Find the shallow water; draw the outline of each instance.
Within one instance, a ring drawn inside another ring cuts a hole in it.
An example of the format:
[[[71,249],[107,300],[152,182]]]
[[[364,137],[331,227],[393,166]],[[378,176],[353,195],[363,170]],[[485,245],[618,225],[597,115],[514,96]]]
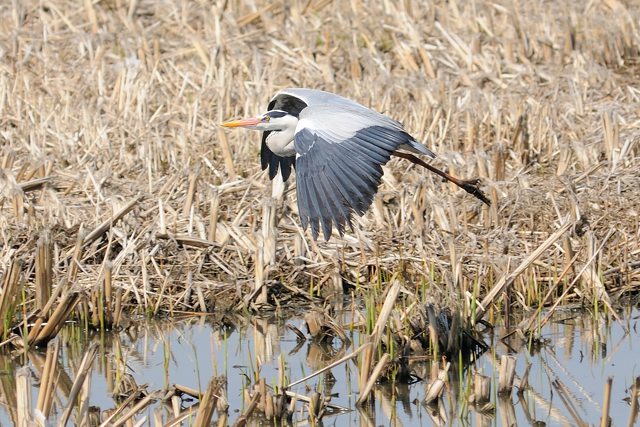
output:
[[[529,424],[537,421],[552,425],[576,425],[576,417],[590,424],[597,424],[602,410],[604,384],[609,376],[613,378],[610,414],[614,425],[626,425],[630,407],[623,399],[627,397],[634,378],[640,375],[640,331],[638,325],[640,309],[630,308],[621,313],[622,323],[598,321],[585,312],[562,311],[542,330],[543,344],[530,351],[528,345],[513,338],[501,341],[506,331],[499,328],[485,334],[485,342],[492,347],[469,369],[459,370],[455,365],[449,373],[448,384],[437,415],[423,404],[426,386],[421,380],[411,385],[379,385],[374,389],[375,401],[364,409],[355,410],[357,397],[357,366],[349,361],[292,389],[307,396],[313,389],[333,394],[332,403],[354,410],[325,416],[323,425],[431,425],[439,423],[481,425]],[[139,385],[146,383],[149,391],[165,389],[174,383],[197,389],[205,389],[212,375],[227,376],[226,395],[230,404],[229,419],[231,425],[246,406],[242,391],[253,383],[257,362],[260,376],[269,385],[278,384],[280,366],[284,363],[287,380],[291,382],[310,374],[353,350],[359,342],[358,333],[351,333],[351,346],[341,346],[339,341],[327,348],[309,341],[300,342],[286,324],[301,328],[302,320],[252,319],[237,327],[214,325],[208,317],[193,317],[170,322],[139,322],[124,332],[84,338],[77,327],[67,328],[59,337],[62,343],[60,363],[66,373],[60,378],[56,392],[56,414],[62,413],[77,368],[89,342],[94,339],[101,343],[91,378],[91,404],[103,410],[117,406],[111,394],[118,366],[123,367]],[[29,356],[0,355],[0,425],[12,425],[15,420],[15,373],[22,366],[29,366],[33,381],[32,398],[35,405],[44,353],[30,352]],[[530,362],[529,389],[519,396],[515,391],[510,398],[498,398],[495,393],[497,381],[496,362],[503,354],[511,354],[517,357],[516,375],[521,376]],[[496,411],[481,415],[466,403],[470,388],[470,376],[475,370],[492,378],[492,402],[496,404]],[[159,410],[164,421],[171,417],[171,407],[158,403],[142,413],[152,420],[153,410]],[[418,375],[427,377],[431,366],[425,362],[411,364]],[[307,420],[299,403],[293,420]],[[573,405],[573,417],[562,399],[561,394]]]

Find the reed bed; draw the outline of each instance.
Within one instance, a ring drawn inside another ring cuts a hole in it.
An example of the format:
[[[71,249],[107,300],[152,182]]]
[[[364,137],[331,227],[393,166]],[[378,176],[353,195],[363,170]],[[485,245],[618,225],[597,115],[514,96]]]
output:
[[[248,1],[20,1],[0,5],[0,317],[1,347],[46,346],[69,318],[100,330],[124,327],[135,316],[175,316],[187,312],[293,311],[335,303],[346,292],[362,302],[362,328],[372,336],[361,356],[361,386],[366,389],[369,374],[383,375],[399,366],[392,349],[402,344],[434,355],[481,351],[482,345],[462,333],[477,324],[523,311],[529,320],[518,324],[521,334],[533,334],[547,318],[540,316],[542,308],[573,302],[615,315],[614,305],[640,290],[640,225],[638,194],[640,175],[639,5],[611,0],[591,2],[478,2]],[[261,113],[272,93],[287,86],[313,87],[340,93],[402,121],[408,130],[439,154],[436,164],[461,177],[479,177],[492,203],[489,208],[424,171],[395,159],[386,166],[383,184],[369,212],[355,221],[353,232],[316,242],[299,226],[294,182],[270,181],[259,165],[259,135],[251,133],[228,133],[216,125],[225,119]],[[315,320],[317,329],[333,338],[339,330],[329,317]],[[198,422],[207,423],[215,400],[212,385]],[[398,343],[387,339],[389,330],[397,333]]]
[[[638,32],[634,23],[639,9],[616,2],[552,5],[512,3],[364,4],[360,2],[287,2],[262,7],[239,1],[204,4],[193,2],[17,2],[2,7],[2,68],[0,76],[1,150],[0,269],[6,282],[17,259],[28,306],[43,306],[46,296],[66,278],[75,292],[109,294],[125,312],[164,313],[232,308],[251,290],[279,283],[280,297],[262,293],[261,302],[272,304],[322,288],[386,281],[393,272],[403,271],[416,287],[427,286],[433,300],[462,306],[484,296],[560,227],[571,222],[570,229],[510,278],[508,293],[515,308],[535,306],[566,267],[566,281],[581,273],[570,297],[612,299],[637,291],[639,243],[637,191],[639,180],[637,107]],[[385,180],[370,212],[356,221],[354,233],[314,243],[300,227],[296,212],[294,182],[271,184],[258,165],[258,134],[226,133],[215,125],[226,118],[259,113],[275,90],[291,85],[323,88],[346,95],[404,122],[407,128],[440,154],[437,163],[462,176],[480,176],[494,204],[489,208],[404,162],[392,161],[386,168]]]

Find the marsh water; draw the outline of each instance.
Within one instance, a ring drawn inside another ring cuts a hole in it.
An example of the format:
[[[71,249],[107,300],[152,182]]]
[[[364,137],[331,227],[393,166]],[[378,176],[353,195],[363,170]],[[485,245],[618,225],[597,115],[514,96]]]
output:
[[[350,410],[329,412],[321,421],[325,425],[483,425],[578,425],[577,418],[591,425],[598,424],[602,409],[604,385],[608,377],[613,378],[610,415],[614,425],[626,425],[630,410],[628,399],[634,378],[640,375],[640,311],[637,306],[619,311],[620,321],[605,321],[604,317],[583,311],[563,310],[554,315],[553,321],[541,330],[542,341],[538,343],[523,342],[513,337],[501,339],[507,333],[504,328],[483,331],[483,339],[491,348],[470,365],[461,367],[454,363],[449,373],[444,396],[438,409],[423,405],[427,382],[418,380],[410,384],[380,384],[375,387],[373,403],[356,409],[358,371],[354,362],[344,363],[292,389],[296,392],[308,396],[313,390],[332,395],[331,402]],[[350,344],[336,340],[330,345],[321,345],[310,340],[301,340],[287,325],[304,330],[301,318],[280,319],[273,317],[227,320],[223,322],[204,316],[168,321],[137,321],[121,332],[85,335],[79,326],[70,326],[59,335],[62,344],[59,365],[64,370],[57,383],[54,408],[58,415],[63,411],[77,368],[90,342],[99,342],[99,351],[91,376],[90,403],[102,411],[117,406],[113,393],[113,385],[122,372],[127,372],[139,386],[144,384],[149,391],[166,389],[175,384],[203,390],[213,375],[226,375],[226,394],[229,404],[229,424],[233,423],[248,405],[242,391],[254,384],[257,374],[270,386],[278,384],[284,366],[287,381],[292,382],[323,367],[353,350],[361,340],[356,331],[349,333]],[[15,379],[18,368],[28,365],[32,380],[32,399],[35,405],[45,350],[21,355],[3,353],[0,357],[0,425],[14,425],[16,402]],[[497,384],[497,361],[504,353],[517,357],[516,384],[529,363],[528,388],[521,394],[513,392],[511,396],[498,397],[495,392]],[[467,403],[473,371],[492,377],[491,402],[495,404],[495,410],[481,413]],[[166,420],[172,417],[171,405],[158,402],[137,416],[137,421],[146,415],[149,426],[154,415]],[[412,361],[411,367],[415,375],[428,379],[431,369],[430,360]],[[299,403],[292,422],[306,422],[306,414]],[[259,425],[261,420],[253,419],[250,424]],[[186,400],[182,406],[194,404]]]

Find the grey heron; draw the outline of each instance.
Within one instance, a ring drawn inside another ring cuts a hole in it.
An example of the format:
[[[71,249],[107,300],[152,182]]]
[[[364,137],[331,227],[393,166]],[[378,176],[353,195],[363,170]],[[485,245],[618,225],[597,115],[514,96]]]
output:
[[[461,180],[427,163],[413,154],[420,154],[433,159],[437,155],[406,132],[401,123],[356,102],[335,94],[318,90],[298,88],[288,88],[280,91],[270,100],[267,112],[257,117],[225,122],[220,125],[227,127],[240,127],[262,131],[261,158],[262,170],[269,168],[269,176],[272,180],[280,170],[284,182],[288,179],[294,166],[296,173],[297,197],[299,215],[304,229],[310,224],[314,241],[318,237],[320,224],[326,241],[330,239],[333,225],[342,236],[346,225],[352,226],[352,214],[363,215],[370,206],[381,182],[383,167],[393,155],[409,160],[437,174],[462,188],[489,206],[490,201],[477,186],[479,180]]]

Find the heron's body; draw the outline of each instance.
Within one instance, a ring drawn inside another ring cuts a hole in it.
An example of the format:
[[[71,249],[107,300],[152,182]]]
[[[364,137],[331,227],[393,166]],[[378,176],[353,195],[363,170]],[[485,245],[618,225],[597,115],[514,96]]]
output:
[[[222,125],[229,127],[245,127],[263,131],[261,153],[262,169],[268,169],[271,180],[280,171],[285,182],[295,166],[299,213],[304,227],[311,223],[313,238],[317,238],[321,224],[326,240],[330,237],[333,224],[342,235],[346,224],[351,225],[352,212],[363,215],[371,204],[381,182],[382,168],[393,155],[406,158],[435,172],[455,183],[488,204],[487,199],[473,182],[459,180],[429,165],[412,155],[401,150],[434,158],[434,153],[407,133],[399,122],[348,99],[331,93],[312,89],[292,88],[279,91],[269,102],[267,113],[257,118],[228,122]]]

